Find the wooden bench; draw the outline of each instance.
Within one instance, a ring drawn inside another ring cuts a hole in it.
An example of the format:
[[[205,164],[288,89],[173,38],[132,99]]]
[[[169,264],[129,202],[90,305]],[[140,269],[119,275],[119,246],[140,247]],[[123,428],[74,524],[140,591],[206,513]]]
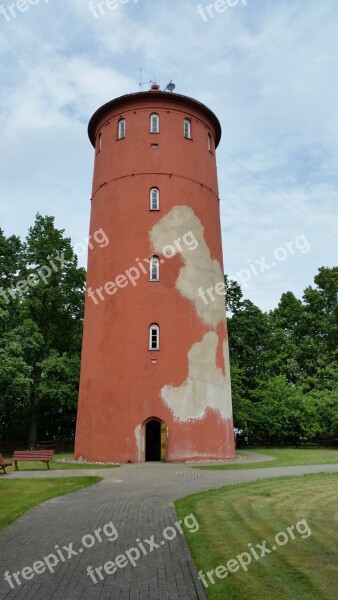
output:
[[[5,461],[2,454],[0,452],[0,470],[1,468],[6,475],[6,467],[11,466],[13,463],[10,461]]]
[[[18,464],[17,466],[18,461],[41,461],[46,463],[49,470],[49,462],[53,459],[54,450],[29,450],[27,451],[15,451],[13,457],[13,461],[15,465],[15,468],[18,472]]]

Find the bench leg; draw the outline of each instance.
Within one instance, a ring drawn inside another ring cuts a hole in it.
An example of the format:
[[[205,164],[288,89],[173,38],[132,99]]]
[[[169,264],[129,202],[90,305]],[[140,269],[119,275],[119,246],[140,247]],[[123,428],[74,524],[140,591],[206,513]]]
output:
[[[15,470],[18,471],[18,468],[17,461],[15,461]]]
[[[49,464],[49,460],[47,463],[47,469],[50,470]]]

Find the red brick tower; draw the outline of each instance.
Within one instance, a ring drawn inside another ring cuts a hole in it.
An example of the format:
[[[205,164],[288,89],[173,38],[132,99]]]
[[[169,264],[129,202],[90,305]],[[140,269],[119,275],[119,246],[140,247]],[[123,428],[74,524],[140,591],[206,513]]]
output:
[[[76,436],[75,457],[90,460],[120,462],[154,460],[176,461],[230,458],[234,456],[234,436],[232,419],[230,374],[224,297],[221,234],[215,150],[220,140],[221,130],[217,117],[205,106],[192,98],[159,90],[156,84],[149,91],[122,96],[101,107],[89,121],[89,138],[95,149],[95,161],[90,229],[92,239],[100,231],[107,241],[104,245],[95,244],[89,252],[81,375]]]

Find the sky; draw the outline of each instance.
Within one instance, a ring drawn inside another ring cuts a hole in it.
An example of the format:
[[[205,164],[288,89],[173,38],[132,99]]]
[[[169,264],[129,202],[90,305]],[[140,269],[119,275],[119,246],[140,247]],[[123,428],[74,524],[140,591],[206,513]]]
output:
[[[244,295],[264,310],[275,309],[283,292],[291,291],[300,299],[305,288],[311,285],[319,268],[337,266],[338,234],[338,109],[337,53],[338,49],[338,2],[333,0],[217,0],[213,3],[190,0],[37,0],[0,1],[0,119],[1,141],[0,179],[1,183],[0,226],[7,236],[14,234],[24,238],[37,213],[55,216],[56,226],[64,230],[78,250],[80,265],[86,266],[86,257],[81,249],[88,235],[94,151],[87,137],[87,124],[94,111],[104,103],[118,96],[138,91],[142,66],[142,81],[156,80],[163,90],[170,79],[176,83],[176,92],[193,97],[209,106],[220,119],[223,135],[217,153],[225,273],[241,284]]]

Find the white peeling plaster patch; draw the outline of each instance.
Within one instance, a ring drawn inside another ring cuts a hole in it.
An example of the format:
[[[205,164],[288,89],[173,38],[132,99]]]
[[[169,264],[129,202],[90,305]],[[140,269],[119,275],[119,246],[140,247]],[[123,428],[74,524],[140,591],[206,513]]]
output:
[[[216,367],[216,354],[219,340],[215,332],[208,332],[204,336],[202,341],[193,345],[188,354],[189,368],[188,377],[181,387],[164,386],[161,391],[162,399],[172,411],[175,417],[183,421],[191,419],[202,419],[207,408],[218,410],[224,419],[232,417],[230,372],[228,368],[224,376],[222,370]],[[228,348],[227,341],[223,346],[224,358],[227,363]]]
[[[220,322],[225,320],[225,302],[224,295],[214,294],[215,301],[210,300],[206,295],[207,305],[197,292],[201,287],[204,291],[210,288],[214,289],[217,283],[224,282],[224,277],[219,262],[211,257],[210,251],[204,239],[204,228],[200,220],[189,206],[175,206],[150,230],[150,239],[155,252],[161,255],[166,246],[172,246],[175,250],[175,254],[180,253],[185,264],[180,270],[175,286],[180,294],[192,302],[199,317],[208,325],[215,326]],[[193,234],[199,245],[194,250],[189,233]],[[180,239],[182,252],[175,246],[175,242]]]
[[[138,451],[138,460],[141,461],[142,440],[141,437],[142,439],[141,433],[142,427],[141,425],[137,425],[135,429],[135,435],[136,443]]]

